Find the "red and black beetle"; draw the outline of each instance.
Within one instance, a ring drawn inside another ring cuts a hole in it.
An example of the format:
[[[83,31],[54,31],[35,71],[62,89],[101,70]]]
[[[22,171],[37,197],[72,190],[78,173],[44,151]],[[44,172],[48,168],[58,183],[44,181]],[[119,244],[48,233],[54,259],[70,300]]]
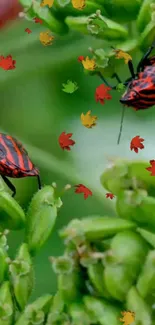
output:
[[[39,171],[34,165],[31,161],[28,155],[27,151],[26,151],[21,143],[11,136],[6,134],[0,133],[0,174],[7,185],[12,191],[13,192],[12,197],[14,197],[16,193],[16,189],[14,185],[5,177],[18,178],[33,176],[36,176],[38,179],[38,186],[40,190],[41,188],[41,183],[39,175]]]
[[[134,110],[138,110],[147,109],[155,104],[155,56],[149,57],[152,51],[155,47],[155,40],[138,64],[136,74],[134,71],[132,60],[129,60],[128,63],[129,70],[132,76],[123,83],[127,88],[125,92],[119,101],[124,105],[122,112],[121,123],[120,131],[118,139],[118,145],[120,140],[121,134],[124,115],[125,110],[125,106],[132,107]],[[117,89],[117,86],[111,86],[102,75],[100,72],[98,74],[105,84],[113,89]],[[115,72],[112,77],[117,79],[118,83],[122,83],[118,75]]]

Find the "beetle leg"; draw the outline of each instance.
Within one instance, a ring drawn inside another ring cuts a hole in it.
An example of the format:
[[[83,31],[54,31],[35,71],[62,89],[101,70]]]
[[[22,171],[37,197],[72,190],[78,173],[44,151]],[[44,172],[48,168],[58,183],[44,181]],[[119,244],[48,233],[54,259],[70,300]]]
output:
[[[144,67],[145,63],[146,60],[151,53],[152,51],[155,47],[155,39],[154,41],[147,51],[142,58],[139,63],[137,67],[137,72],[138,74],[143,67]]]
[[[1,175],[2,178],[6,184],[10,189],[13,193],[12,192],[12,197],[14,197],[16,193],[16,189],[14,185],[11,183],[9,179],[8,179],[3,175]]]
[[[38,183],[38,188],[41,189],[42,185],[41,187],[41,182],[40,177],[41,176],[37,175]]]
[[[135,74],[133,65],[132,60],[129,60],[128,63],[128,67],[130,72],[133,79],[135,78]]]

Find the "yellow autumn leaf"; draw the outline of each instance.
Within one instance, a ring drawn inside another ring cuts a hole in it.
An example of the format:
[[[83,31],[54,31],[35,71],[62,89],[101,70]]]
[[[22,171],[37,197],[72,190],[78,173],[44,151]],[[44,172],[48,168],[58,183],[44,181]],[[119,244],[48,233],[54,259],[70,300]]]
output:
[[[91,128],[96,125],[97,116],[92,116],[91,114],[91,110],[90,110],[84,115],[82,112],[81,117],[81,121],[84,126],[88,128]]]
[[[81,10],[85,8],[86,4],[86,0],[73,0],[71,1],[74,8],[77,9]]]
[[[133,323],[135,319],[135,313],[130,311],[124,311],[120,313],[123,315],[123,318],[120,318],[120,321],[123,322],[123,325],[129,325]]]
[[[85,69],[90,71],[94,71],[96,67],[96,63],[94,59],[89,59],[88,55],[83,61],[82,59],[82,63]]]
[[[126,64],[128,64],[128,61],[132,60],[132,57],[127,53],[119,49],[118,50],[114,50],[116,54],[116,58],[119,59],[124,58]]]
[[[41,7],[45,7],[46,5],[49,6],[50,9],[53,5],[54,1],[55,0],[42,0],[41,4],[40,5]]]
[[[53,40],[54,40],[54,36],[50,35],[48,31],[46,32],[41,32],[39,38],[41,43],[45,46],[51,45]]]

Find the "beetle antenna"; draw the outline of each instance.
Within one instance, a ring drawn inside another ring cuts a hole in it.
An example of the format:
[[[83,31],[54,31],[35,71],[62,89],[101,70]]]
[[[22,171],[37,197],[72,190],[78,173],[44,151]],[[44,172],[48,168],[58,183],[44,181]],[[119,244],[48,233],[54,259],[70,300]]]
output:
[[[117,142],[118,145],[120,143],[120,139],[121,137],[123,124],[125,111],[125,106],[123,106],[122,110],[121,121],[119,134]]]

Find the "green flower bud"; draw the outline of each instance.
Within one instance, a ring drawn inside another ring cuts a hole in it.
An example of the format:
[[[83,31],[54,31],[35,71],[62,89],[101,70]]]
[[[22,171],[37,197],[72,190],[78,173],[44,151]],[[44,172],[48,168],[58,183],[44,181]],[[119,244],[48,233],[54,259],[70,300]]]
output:
[[[4,248],[0,248],[0,283],[2,283],[4,281],[6,274],[8,270],[8,265],[7,260],[6,260],[8,256],[5,249]]]
[[[58,16],[59,13],[59,17],[63,17],[63,18],[67,16],[82,16],[89,15],[99,9],[100,10],[101,10],[103,15],[106,14],[105,9],[104,11],[104,6],[92,0],[86,0],[86,4],[85,8],[82,9],[84,10],[77,10],[77,9],[73,7],[72,3],[70,2],[63,6],[61,5],[60,4],[58,0],[54,0],[54,4],[51,9],[51,13],[52,12],[56,11]]]
[[[0,212],[1,216],[0,221],[0,227],[1,225],[4,229],[8,228],[7,229],[17,230],[23,228],[25,224],[25,215],[23,210],[19,204],[13,199],[9,193],[2,191],[0,191]]]
[[[151,14],[153,11],[151,8],[151,4],[155,4],[155,0],[144,0],[141,6],[137,19],[136,24],[137,22],[137,27],[139,31],[139,32],[143,32],[145,28],[149,23],[151,20]]]
[[[45,325],[51,325],[51,322],[53,325],[53,322],[58,321],[62,321],[66,316],[64,312],[64,309],[65,305],[64,301],[60,292],[58,291],[53,298],[50,309],[48,315],[47,320],[47,324]]]
[[[13,307],[12,294],[11,296],[10,285],[8,281],[4,282],[0,288],[0,325],[4,325],[2,324],[8,325],[12,325],[13,317],[13,311],[14,311]]]
[[[141,228],[137,228],[137,230],[140,234],[149,244],[155,248],[155,234],[151,232]]]
[[[151,227],[149,228],[155,227],[155,198],[151,197],[148,197],[146,191],[142,190],[137,190],[139,191],[123,191],[119,194],[117,199],[116,206],[117,212],[121,218],[126,219],[132,220],[139,224],[140,225],[146,227]]]
[[[141,272],[139,275],[137,282],[136,287],[142,298],[146,299],[149,295],[155,292],[155,251],[150,251],[146,259],[145,263],[142,268]]]
[[[31,258],[28,249],[27,244],[22,244],[17,255],[15,260],[10,264],[9,269],[15,297],[19,307],[22,311],[24,309],[27,303],[32,291],[34,283],[34,275],[33,271]]]
[[[80,268],[76,265],[74,265],[70,258],[65,257],[60,259],[58,259],[58,264],[56,265],[55,263],[54,271],[58,272],[58,278],[57,276],[58,286],[58,290],[62,298],[65,302],[67,304],[71,302],[80,297],[80,290],[83,285]]]
[[[134,283],[137,277],[137,275],[134,270],[132,266],[124,264],[109,263],[109,266],[107,262],[107,264],[104,271],[104,279],[106,287],[111,297],[119,301],[124,302],[127,293]]]
[[[115,41],[118,40],[123,40],[127,39],[128,35],[128,32],[126,28],[115,22],[105,17],[100,15],[102,23],[103,26],[104,24],[104,29],[103,27],[98,29],[98,27],[93,27],[91,28],[90,26],[91,24],[88,23],[88,17],[83,17],[85,16],[79,17],[70,17],[70,16],[65,19],[66,24],[72,29],[83,32],[86,34],[90,33],[92,30],[92,29],[96,31],[96,28],[98,32],[93,33],[93,35],[99,38],[107,40],[111,40]],[[91,25],[93,26],[95,26],[95,25]]]
[[[136,318],[136,322],[138,325],[138,323],[142,325],[150,325],[152,324],[151,313],[151,309],[139,294],[135,287],[133,287],[127,292],[127,296],[126,303],[128,309],[133,311],[134,312],[135,312]]]
[[[31,304],[30,305],[26,307],[25,311],[21,314],[15,325],[42,325],[49,311],[50,306],[52,301],[52,296],[47,294],[39,298]]]
[[[5,250],[9,249],[8,248],[7,241],[7,236],[9,232],[10,231],[6,229],[2,232],[0,232],[0,247],[4,249]]]
[[[43,188],[35,194],[30,204],[30,206],[27,213],[27,227],[26,231],[27,235],[27,241],[30,253],[34,255],[36,254],[38,250],[42,247],[49,237],[52,231],[56,221],[57,215],[57,208],[61,207],[62,203],[62,202],[59,198],[55,197],[55,192],[52,186],[46,186]]]
[[[117,262],[122,263],[129,264],[134,268],[135,272],[135,273],[139,273],[141,266],[144,262],[146,256],[148,252],[149,246],[143,238],[138,234],[132,231],[125,231],[119,233],[115,235],[111,241],[111,251],[112,255],[116,258]]]
[[[120,218],[100,217],[95,216],[93,217],[88,217],[80,220],[81,226],[82,229],[85,234],[86,239],[90,240],[91,241],[98,240],[103,238],[107,238],[112,236],[118,232],[125,230],[132,229],[134,229],[136,226],[133,222],[119,219]],[[70,223],[65,229],[60,232],[61,237],[65,238],[69,235],[67,234],[72,231],[72,224],[74,223]]]
[[[109,292],[108,292],[104,282],[103,275],[104,268],[101,262],[97,262],[96,264],[92,264],[88,266],[87,271],[90,281],[95,289],[97,294],[101,296],[102,297],[109,298],[110,296]]]
[[[85,304],[79,303],[72,303],[69,307],[69,313],[71,317],[72,321],[74,325],[90,325],[92,322],[92,316],[86,309],[84,305]]]
[[[53,270],[56,274],[67,273],[71,273],[73,269],[74,265],[74,261],[70,258],[66,256],[60,256],[62,257],[58,257],[56,258],[50,257],[50,259],[52,263]]]
[[[151,44],[152,44],[155,38],[155,22],[152,20],[145,28],[141,35],[140,34],[139,42],[139,46],[141,50],[146,51],[150,45]]]
[[[124,4],[124,0],[105,0],[103,1],[105,9],[111,19],[112,19],[119,22],[124,23],[131,21],[136,20],[137,16],[138,13],[143,0],[133,0],[135,1],[126,0]]]
[[[45,25],[46,26],[52,30],[52,32],[60,34],[64,34],[69,31],[68,30],[67,25],[61,21],[60,21],[52,15],[49,8],[47,7],[42,8],[39,2],[35,0],[19,0],[22,5],[26,8],[26,15],[28,18],[28,19],[36,17],[36,16],[43,20],[43,21]]]
[[[83,299],[85,305],[87,310],[93,315],[96,320],[96,323],[98,323],[102,325],[110,325],[108,324],[116,325],[120,325],[119,317],[120,315],[120,309],[107,302],[106,301],[89,296],[85,296]]]

